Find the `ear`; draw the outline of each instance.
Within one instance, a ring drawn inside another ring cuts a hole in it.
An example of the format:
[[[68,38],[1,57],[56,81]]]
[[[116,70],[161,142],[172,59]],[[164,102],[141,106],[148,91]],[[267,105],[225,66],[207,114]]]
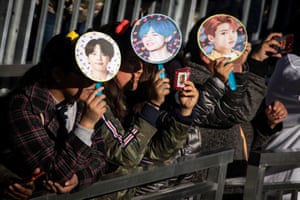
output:
[[[214,41],[214,36],[210,35],[207,35],[208,40],[212,42]]]
[[[165,41],[167,44],[170,40],[171,42],[172,36],[168,36],[166,38],[165,36]]]

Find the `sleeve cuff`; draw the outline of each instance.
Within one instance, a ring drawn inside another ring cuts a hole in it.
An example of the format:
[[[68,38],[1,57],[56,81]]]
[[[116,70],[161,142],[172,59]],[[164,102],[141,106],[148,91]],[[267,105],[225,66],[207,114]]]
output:
[[[159,117],[160,113],[158,110],[151,106],[147,104],[145,104],[140,114],[141,117],[145,120],[149,122],[152,126],[156,127],[156,122]]]
[[[194,110],[190,116],[183,116],[178,108],[177,110],[176,108],[175,113],[175,117],[177,121],[187,125],[191,125],[195,117],[195,113]]]
[[[92,145],[92,139],[91,141],[92,133],[95,131],[92,129],[88,129],[84,127],[77,123],[74,130],[74,134],[84,143],[88,146],[91,147]]]

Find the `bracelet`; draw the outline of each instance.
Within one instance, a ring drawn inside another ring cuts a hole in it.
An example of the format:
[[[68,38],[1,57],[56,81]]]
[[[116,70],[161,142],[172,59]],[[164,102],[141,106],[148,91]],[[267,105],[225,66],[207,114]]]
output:
[[[153,101],[148,101],[148,104],[158,110],[160,109],[160,105],[158,105],[152,102]]]

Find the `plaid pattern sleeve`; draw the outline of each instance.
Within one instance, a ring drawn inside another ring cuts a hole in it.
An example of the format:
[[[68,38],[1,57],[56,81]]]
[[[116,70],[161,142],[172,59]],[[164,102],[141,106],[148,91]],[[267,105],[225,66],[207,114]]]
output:
[[[18,162],[23,164],[16,169],[25,176],[29,176],[35,168],[39,167],[47,173],[49,179],[59,182],[62,184],[69,179],[76,173],[79,178],[80,185],[86,185],[97,181],[106,165],[104,147],[101,150],[99,147],[104,146],[104,140],[99,136],[94,134],[93,143],[91,147],[88,146],[72,133],[67,133],[65,127],[60,122],[55,111],[55,105],[49,93],[40,88],[33,88],[29,96],[22,94],[15,95],[10,102],[8,117],[8,131],[7,135],[12,147],[18,158]]]

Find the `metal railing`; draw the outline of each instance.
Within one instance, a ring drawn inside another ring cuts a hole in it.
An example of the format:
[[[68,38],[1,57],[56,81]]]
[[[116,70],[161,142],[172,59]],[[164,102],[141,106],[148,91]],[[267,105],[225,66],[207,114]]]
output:
[[[0,68],[2,64],[34,64],[38,62],[40,57],[45,33],[45,29],[47,18],[49,0],[43,0],[41,5],[37,5],[35,0],[9,0],[0,2]],[[190,30],[197,20],[207,15],[209,6],[212,1],[204,0],[143,0],[114,0],[104,0],[104,5],[96,19],[94,15],[96,0],[77,0],[73,0],[73,10],[70,19],[70,23],[69,30],[75,30],[78,22],[80,3],[84,1],[88,1],[89,3],[84,30],[86,30],[96,25],[100,26],[109,22],[118,20],[119,21],[125,18],[134,21],[146,13],[161,13],[169,16],[174,19],[180,28],[183,36],[183,40],[187,42],[187,37]],[[265,6],[265,0],[242,0],[242,13],[239,17],[244,24],[248,23],[249,19],[255,17],[255,27],[251,34],[250,40],[257,40],[259,39]],[[64,18],[64,0],[59,0],[56,10],[54,27],[51,34],[54,35],[60,32]],[[278,0],[272,0],[270,12],[268,19],[268,27],[272,27],[277,12]],[[147,1],[152,2],[145,12],[141,12],[142,4]],[[255,5],[256,10],[250,9]],[[41,13],[36,12],[38,7]],[[32,35],[36,30],[36,36]],[[28,52],[33,53],[29,57]],[[34,23],[38,23],[36,28]],[[226,0],[227,2],[232,0]]]
[[[225,177],[228,164],[233,161],[233,149],[221,149],[219,150],[199,153],[193,157],[182,157],[178,162],[167,165],[150,166],[147,168],[137,168],[129,169],[124,176],[124,174],[112,174],[105,177],[96,183],[78,192],[65,194],[50,194],[34,198],[32,200],[75,200],[88,199],[110,193],[138,186],[163,180],[194,172],[205,169],[208,169],[208,176],[206,181],[197,183],[184,184],[156,192],[134,197],[133,200],[144,199],[142,200],[151,199],[180,199],[193,196],[195,200],[200,198],[198,194],[206,194],[204,199],[218,200],[222,199]]]
[[[291,182],[287,181],[283,182],[264,183],[264,177],[266,176],[266,172],[267,168],[272,167],[280,167],[286,170],[292,169],[300,166],[300,149],[298,150],[289,150],[267,151],[257,151],[251,152],[248,165],[246,181],[244,187],[244,200],[252,200],[254,199],[258,200],[265,199],[269,192],[276,192],[278,199],[281,199],[283,194],[287,193],[291,194],[291,199],[296,200],[297,198],[298,192],[300,192],[300,182]],[[274,173],[270,173],[269,175]]]

